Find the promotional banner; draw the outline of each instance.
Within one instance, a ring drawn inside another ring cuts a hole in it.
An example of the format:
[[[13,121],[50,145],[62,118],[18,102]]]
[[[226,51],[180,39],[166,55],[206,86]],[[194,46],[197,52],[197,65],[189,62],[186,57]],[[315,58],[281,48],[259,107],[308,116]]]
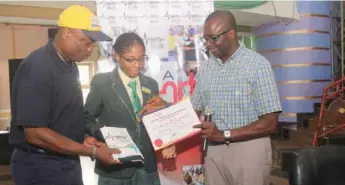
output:
[[[184,98],[192,95],[196,82],[195,78],[200,64],[207,60],[207,56],[204,51],[204,46],[199,38],[202,34],[204,20],[213,10],[213,0],[133,0],[129,1],[121,0],[97,0],[97,14],[102,30],[113,38],[114,42],[119,35],[125,32],[135,32],[139,34],[145,43],[147,55],[149,58],[142,73],[153,78],[158,82],[160,90],[160,96],[168,102],[177,102]],[[201,140],[198,135],[180,142],[176,145],[177,155],[175,159],[163,160],[158,151],[157,154],[160,177],[162,185],[181,185],[188,184],[200,185],[204,184],[203,167],[202,163],[203,157],[201,151]],[[112,57],[113,53],[112,48],[113,43],[101,43],[101,57],[98,68],[100,73],[112,71],[116,65]]]

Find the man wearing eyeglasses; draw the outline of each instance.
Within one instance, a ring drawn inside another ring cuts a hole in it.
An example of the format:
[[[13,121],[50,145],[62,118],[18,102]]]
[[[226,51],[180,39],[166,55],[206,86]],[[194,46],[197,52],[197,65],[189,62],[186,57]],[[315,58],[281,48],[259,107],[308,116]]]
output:
[[[268,185],[269,181],[271,165],[271,145],[269,135],[275,131],[278,118],[278,113],[282,110],[276,85],[274,74],[270,64],[263,56],[253,51],[238,43],[236,23],[234,16],[228,11],[215,11],[208,16],[204,25],[203,41],[210,53],[209,61],[204,63],[200,68],[197,79],[198,80],[192,100],[195,109],[200,113],[205,106],[210,107],[214,113],[211,121],[204,121],[199,125],[194,126],[201,129],[201,137],[206,138],[208,142],[205,160],[206,185]],[[207,101],[209,105],[202,104],[205,98],[209,98]],[[202,95],[208,93],[208,97]]]

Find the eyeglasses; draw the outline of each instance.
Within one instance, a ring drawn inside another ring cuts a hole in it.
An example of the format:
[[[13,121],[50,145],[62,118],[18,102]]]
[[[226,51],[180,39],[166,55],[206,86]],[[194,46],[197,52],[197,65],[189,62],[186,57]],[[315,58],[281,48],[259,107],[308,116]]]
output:
[[[119,56],[122,58],[127,62],[130,63],[132,63],[136,61],[140,63],[144,63],[148,61],[149,57],[145,55],[142,57],[137,59],[133,58],[127,58],[123,56]]]
[[[231,28],[217,35],[207,36],[205,36],[201,37],[201,41],[205,44],[207,43],[207,41],[211,40],[212,42],[216,42],[219,38],[221,36],[225,34],[231,30]]]

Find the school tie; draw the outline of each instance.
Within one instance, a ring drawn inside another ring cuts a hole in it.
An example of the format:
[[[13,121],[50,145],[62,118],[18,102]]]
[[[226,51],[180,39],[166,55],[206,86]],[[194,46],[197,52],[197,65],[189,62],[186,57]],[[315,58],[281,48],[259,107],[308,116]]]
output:
[[[138,119],[138,114],[141,109],[141,103],[139,97],[137,93],[137,90],[136,85],[137,85],[135,80],[134,80],[130,82],[129,81],[128,85],[131,89],[132,91],[130,97],[132,105],[134,112]]]

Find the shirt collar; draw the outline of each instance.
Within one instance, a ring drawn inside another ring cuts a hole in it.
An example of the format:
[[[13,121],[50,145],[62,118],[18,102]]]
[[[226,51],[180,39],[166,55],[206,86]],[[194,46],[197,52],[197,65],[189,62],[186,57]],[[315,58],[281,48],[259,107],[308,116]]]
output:
[[[139,84],[138,81],[139,83],[139,76],[135,77],[136,78],[131,78],[124,73],[121,69],[122,68],[118,67],[118,70],[120,78],[124,84],[124,85],[128,85],[128,83],[134,80],[138,83],[137,84]]]
[[[50,55],[48,56],[52,57],[53,60],[61,71],[66,72],[71,72],[76,65],[75,62],[71,62],[71,65],[67,65],[62,59],[59,55],[53,43],[53,40],[51,39],[49,39],[48,44],[47,43],[46,48]]]
[[[232,54],[229,59],[233,60],[234,59],[238,56],[239,56],[241,52],[243,49],[242,48],[244,47],[243,44],[240,44],[238,48],[235,52],[235,53]]]
[[[242,44],[240,44],[237,50],[228,58],[226,62],[232,61],[233,60],[238,56],[239,56],[245,46]],[[223,64],[222,60],[220,58],[216,58],[216,57],[212,55],[212,53],[210,53],[211,55],[211,57],[213,57],[218,63]]]

